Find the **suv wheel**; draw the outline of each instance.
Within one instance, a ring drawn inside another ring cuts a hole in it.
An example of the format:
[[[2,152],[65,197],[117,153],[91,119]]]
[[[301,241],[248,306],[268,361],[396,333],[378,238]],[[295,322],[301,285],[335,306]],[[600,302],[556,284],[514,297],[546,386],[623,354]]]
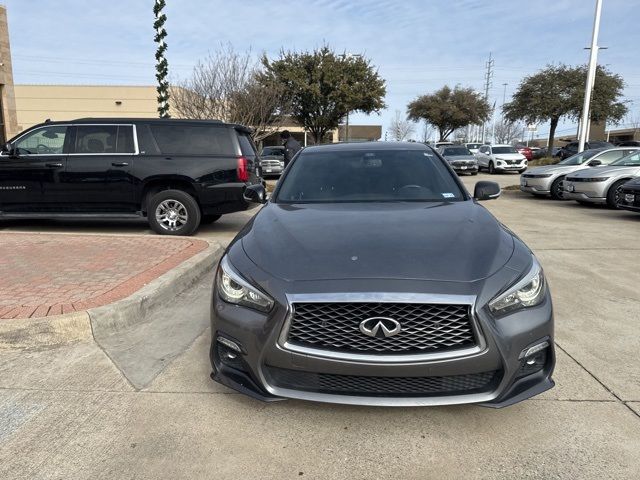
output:
[[[490,161],[488,166],[488,170],[489,174],[494,174],[496,173],[495,168],[493,161]]]
[[[607,193],[607,197],[606,201],[609,208],[617,209],[618,208],[617,204],[620,196],[621,196],[621,189],[622,185],[626,183],[629,179],[623,179],[625,180],[620,180],[614,183],[609,189]]]
[[[564,177],[560,177],[553,181],[550,190],[550,194],[553,200],[565,200],[564,196],[564,192],[562,188],[562,184],[564,180]]]
[[[147,208],[147,213],[149,225],[156,233],[166,235],[189,235],[193,234],[200,224],[201,216],[200,210],[196,201],[191,195],[179,190],[164,190],[153,195],[150,199]]]

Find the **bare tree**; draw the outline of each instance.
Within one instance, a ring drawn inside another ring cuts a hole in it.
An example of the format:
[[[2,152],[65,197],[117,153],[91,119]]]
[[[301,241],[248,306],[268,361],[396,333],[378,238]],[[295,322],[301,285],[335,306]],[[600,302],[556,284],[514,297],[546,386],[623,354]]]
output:
[[[640,130],[640,113],[638,112],[634,112],[630,111],[627,115],[625,124],[627,125],[634,130],[634,133],[639,130]]]
[[[284,98],[281,87],[275,84],[266,84],[257,80],[261,67],[259,62],[255,60],[250,51],[243,53],[236,52],[231,45],[222,45],[219,50],[209,54],[206,58],[195,66],[190,77],[175,84],[171,87],[172,106],[180,117],[202,119],[217,119],[249,126],[254,129],[253,137],[256,142],[277,131],[281,122]]]
[[[496,122],[495,127],[493,143],[504,144],[509,144],[519,139],[520,139],[524,126],[521,122],[516,121],[514,122],[503,119],[501,121]]]
[[[421,140],[424,144],[431,140],[432,137],[435,131],[435,129],[428,122],[424,121],[421,133]]]
[[[389,129],[389,134],[392,140],[399,141],[403,141],[408,139],[415,131],[415,124],[407,119],[408,118],[403,118],[400,111],[396,109],[395,116],[391,121]]]

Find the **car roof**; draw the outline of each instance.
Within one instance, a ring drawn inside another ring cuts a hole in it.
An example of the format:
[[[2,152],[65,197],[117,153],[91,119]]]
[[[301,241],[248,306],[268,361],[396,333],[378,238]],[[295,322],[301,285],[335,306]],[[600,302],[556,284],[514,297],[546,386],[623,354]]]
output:
[[[48,120],[34,126],[77,124],[93,124],[97,123],[102,124],[127,123],[169,124],[182,124],[205,125],[216,125],[233,127],[244,130],[249,128],[239,124],[227,123],[220,120],[212,119],[191,119],[140,117],[86,117],[77,119],[54,121]]]
[[[431,148],[419,142],[394,142],[375,141],[369,142],[335,143],[306,147],[305,152],[312,151],[310,152],[343,151],[378,150],[428,150]]]

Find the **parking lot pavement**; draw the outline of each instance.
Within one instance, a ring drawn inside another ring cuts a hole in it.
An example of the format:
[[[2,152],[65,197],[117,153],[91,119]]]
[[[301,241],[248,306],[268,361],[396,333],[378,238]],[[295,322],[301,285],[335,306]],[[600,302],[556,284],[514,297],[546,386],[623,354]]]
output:
[[[554,295],[557,351],[556,388],[535,398],[499,411],[472,406],[398,409],[327,405],[292,401],[264,404],[235,393],[209,380],[208,346],[209,334],[207,330],[142,388],[137,388],[96,344],[83,342],[52,350],[0,351],[0,479],[97,478],[246,478],[479,478],[494,479],[517,478],[594,478],[638,479],[640,470],[640,374],[637,365],[640,337],[636,334],[640,308],[637,234],[640,215],[536,198],[517,192],[505,192],[500,199],[484,203],[501,221],[523,238],[540,258]],[[201,231],[200,235],[228,239],[251,215],[243,212]],[[516,184],[518,175],[480,175],[463,179],[470,187],[481,178]],[[142,345],[136,354],[144,357],[153,354]],[[54,226],[62,231],[83,228]]]

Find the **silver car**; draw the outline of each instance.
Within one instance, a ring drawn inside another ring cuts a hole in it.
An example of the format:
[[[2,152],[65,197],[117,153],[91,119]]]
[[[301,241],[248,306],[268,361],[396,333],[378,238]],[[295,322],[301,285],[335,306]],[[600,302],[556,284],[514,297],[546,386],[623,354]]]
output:
[[[521,175],[520,184],[520,189],[524,192],[530,193],[536,195],[548,195],[557,200],[563,199],[563,183],[566,175],[585,168],[611,164],[613,162],[639,149],[627,147],[629,148],[597,149],[585,150],[585,151],[572,156],[556,164],[537,167],[532,169]]]
[[[640,176],[640,150],[627,156],[623,157],[607,166],[602,166],[578,171],[567,176],[563,184],[564,198],[575,200],[581,203],[595,203],[606,204],[612,208],[617,208],[616,204],[621,192],[622,185],[631,179]]]
[[[260,157],[260,163],[262,170],[262,176],[280,176],[284,168],[284,146],[269,146],[263,148]]]
[[[478,171],[478,164],[476,158],[468,149],[468,148],[462,145],[454,145],[450,146],[445,146],[438,149],[438,151],[445,159],[457,174],[465,173],[469,173],[472,175],[477,175]]]

